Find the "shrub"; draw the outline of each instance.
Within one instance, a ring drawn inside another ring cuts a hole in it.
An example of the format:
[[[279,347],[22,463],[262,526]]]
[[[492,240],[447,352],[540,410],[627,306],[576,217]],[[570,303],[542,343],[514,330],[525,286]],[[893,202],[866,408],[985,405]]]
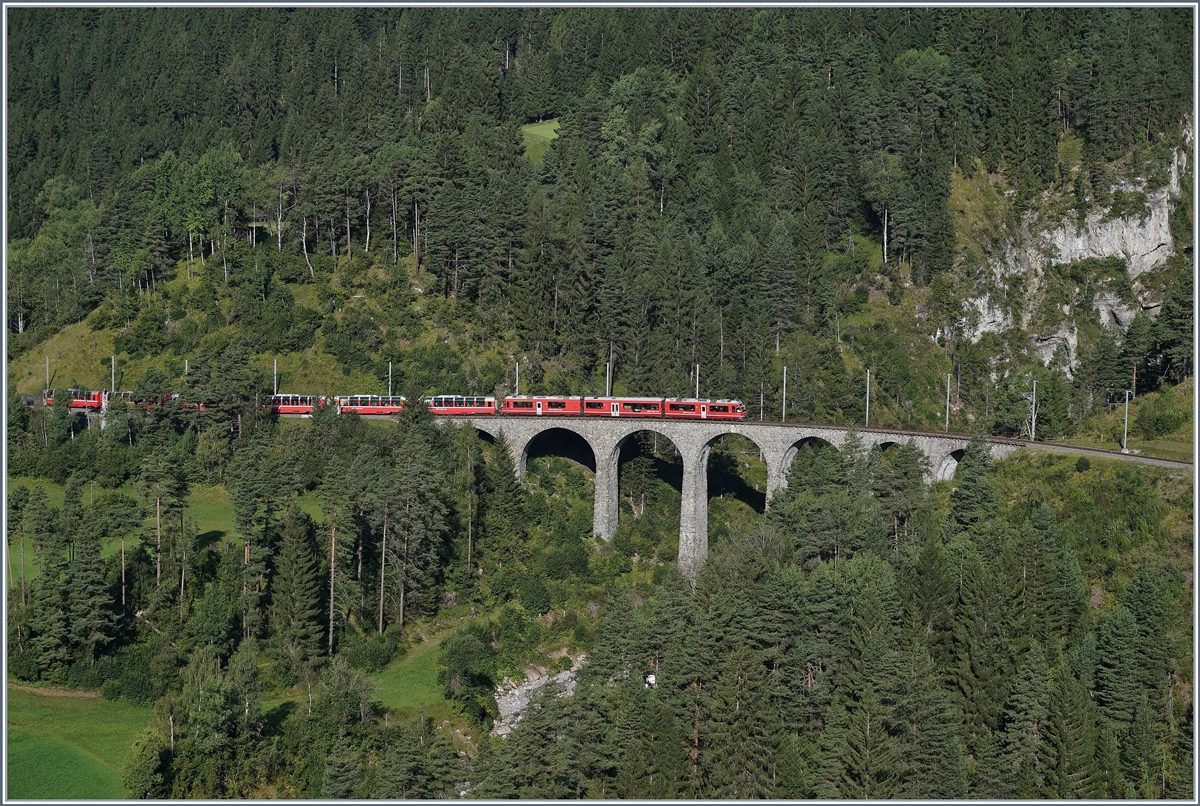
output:
[[[521,584],[519,597],[522,605],[527,611],[540,615],[550,610],[551,600],[550,595],[542,580],[538,577],[532,577]]]
[[[367,639],[354,642],[347,651],[347,660],[351,666],[369,674],[378,672],[385,668],[391,661],[396,649],[396,643],[393,637],[374,635]]]
[[[1080,456],[1075,465],[1077,472],[1082,473],[1087,471],[1090,467],[1090,461],[1088,457],[1084,456]]]
[[[38,665],[34,654],[30,651],[23,651],[9,657],[8,664],[9,672],[19,680],[32,682],[37,680],[39,675]]]

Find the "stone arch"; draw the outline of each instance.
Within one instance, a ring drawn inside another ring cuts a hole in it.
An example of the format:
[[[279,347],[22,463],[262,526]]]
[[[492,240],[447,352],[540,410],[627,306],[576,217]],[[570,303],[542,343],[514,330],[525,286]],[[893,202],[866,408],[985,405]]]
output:
[[[677,437],[673,437],[665,431],[652,427],[652,423],[646,423],[644,427],[637,427],[616,439],[612,447],[611,460],[614,473],[619,472],[620,458],[622,451],[636,437],[641,434],[651,434],[657,439],[664,440],[682,459],[685,455]],[[676,480],[670,480],[671,485],[678,489],[680,485]],[[638,426],[643,426],[639,421]]]
[[[562,456],[578,463],[594,473],[596,469],[596,456],[592,445],[586,438],[572,429],[555,426],[540,431],[531,437],[524,445],[524,454],[521,459],[526,467],[530,458],[545,456]]]
[[[754,446],[767,465],[769,477],[771,461],[765,446],[749,434],[744,433],[724,432],[716,435],[706,441],[702,447],[700,459],[701,464],[700,468],[706,473],[706,483],[709,475],[712,471],[712,449],[723,439],[733,437],[747,440]],[[730,491],[733,497],[746,503],[760,513],[764,512],[767,504],[768,490],[758,490],[746,484],[739,474],[738,480],[742,484],[735,483]],[[710,486],[707,493],[711,496],[713,492]]]
[[[957,469],[966,449],[959,449],[948,453],[939,460],[934,467],[933,477],[933,481],[946,481],[953,480],[956,474]]]
[[[784,485],[792,463],[800,450],[808,446],[817,447],[827,447],[840,451],[840,446],[829,440],[816,436],[809,435],[795,441],[784,451],[781,465],[778,470]]]

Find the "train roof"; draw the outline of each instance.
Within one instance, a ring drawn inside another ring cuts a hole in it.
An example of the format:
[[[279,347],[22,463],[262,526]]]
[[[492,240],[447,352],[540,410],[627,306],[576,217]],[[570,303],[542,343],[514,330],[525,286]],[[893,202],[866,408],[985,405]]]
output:
[[[713,399],[691,398],[664,398],[665,401],[670,402],[703,403],[715,403],[742,404],[742,401],[735,399]]]
[[[575,400],[580,399],[580,396],[574,395],[569,395],[565,396],[561,395],[509,395],[504,397],[505,400],[513,399],[514,400]],[[482,396],[491,396],[489,395],[478,395],[475,397]]]

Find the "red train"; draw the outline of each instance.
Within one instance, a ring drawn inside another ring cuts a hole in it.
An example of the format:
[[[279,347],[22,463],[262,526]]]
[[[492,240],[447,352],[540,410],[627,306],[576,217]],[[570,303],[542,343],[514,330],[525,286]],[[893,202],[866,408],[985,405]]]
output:
[[[435,395],[421,399],[431,412],[439,416],[475,416],[486,415],[527,416],[567,416],[723,420],[745,420],[746,407],[740,401],[686,398],[632,397],[604,397],[513,395],[498,400],[495,396]],[[331,396],[276,394],[267,398],[267,406],[272,414],[297,417],[311,416],[317,408],[333,405],[338,413],[380,416],[390,416],[405,410],[406,399],[402,396],[357,395]],[[98,409],[112,406],[146,408],[174,405],[181,408],[205,410],[205,403],[180,403],[179,395],[143,396],[128,392],[88,391],[69,389],[70,407],[75,408]],[[53,390],[44,398],[47,405],[54,405]]]

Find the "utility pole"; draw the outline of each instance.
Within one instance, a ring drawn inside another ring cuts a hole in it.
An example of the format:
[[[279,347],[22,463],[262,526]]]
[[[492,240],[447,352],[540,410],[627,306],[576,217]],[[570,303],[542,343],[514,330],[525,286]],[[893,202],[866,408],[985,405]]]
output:
[[[695,397],[699,400],[699,387],[700,371],[700,367],[699,363],[696,364],[695,381]]]
[[[115,393],[115,353],[111,359],[110,364],[111,372],[110,389],[110,393]]]
[[[606,363],[606,379],[605,396],[611,396],[611,361]]]
[[[46,370],[46,380],[44,389],[47,391],[50,389],[50,378],[49,359],[48,354],[45,358]]]
[[[950,392],[951,374],[948,372],[947,377],[946,404],[945,430],[948,434],[950,407]]]
[[[515,388],[514,396],[519,396],[519,358],[516,362]]]
[[[787,382],[787,368],[785,364],[783,368],[783,379],[782,390],[783,394],[782,411],[782,421],[786,423],[786,404]]]
[[[393,362],[389,361],[388,374],[388,393],[389,397],[392,396],[392,363]]]
[[[1125,396],[1124,429],[1121,453],[1126,454],[1128,453],[1127,442],[1128,420],[1128,408],[1131,391],[1126,389]]]
[[[870,391],[870,372],[869,368],[866,372],[867,380],[866,403],[866,411],[865,426],[869,426],[869,413]]]
[[[277,372],[277,358],[273,360],[273,395],[278,395]]]

